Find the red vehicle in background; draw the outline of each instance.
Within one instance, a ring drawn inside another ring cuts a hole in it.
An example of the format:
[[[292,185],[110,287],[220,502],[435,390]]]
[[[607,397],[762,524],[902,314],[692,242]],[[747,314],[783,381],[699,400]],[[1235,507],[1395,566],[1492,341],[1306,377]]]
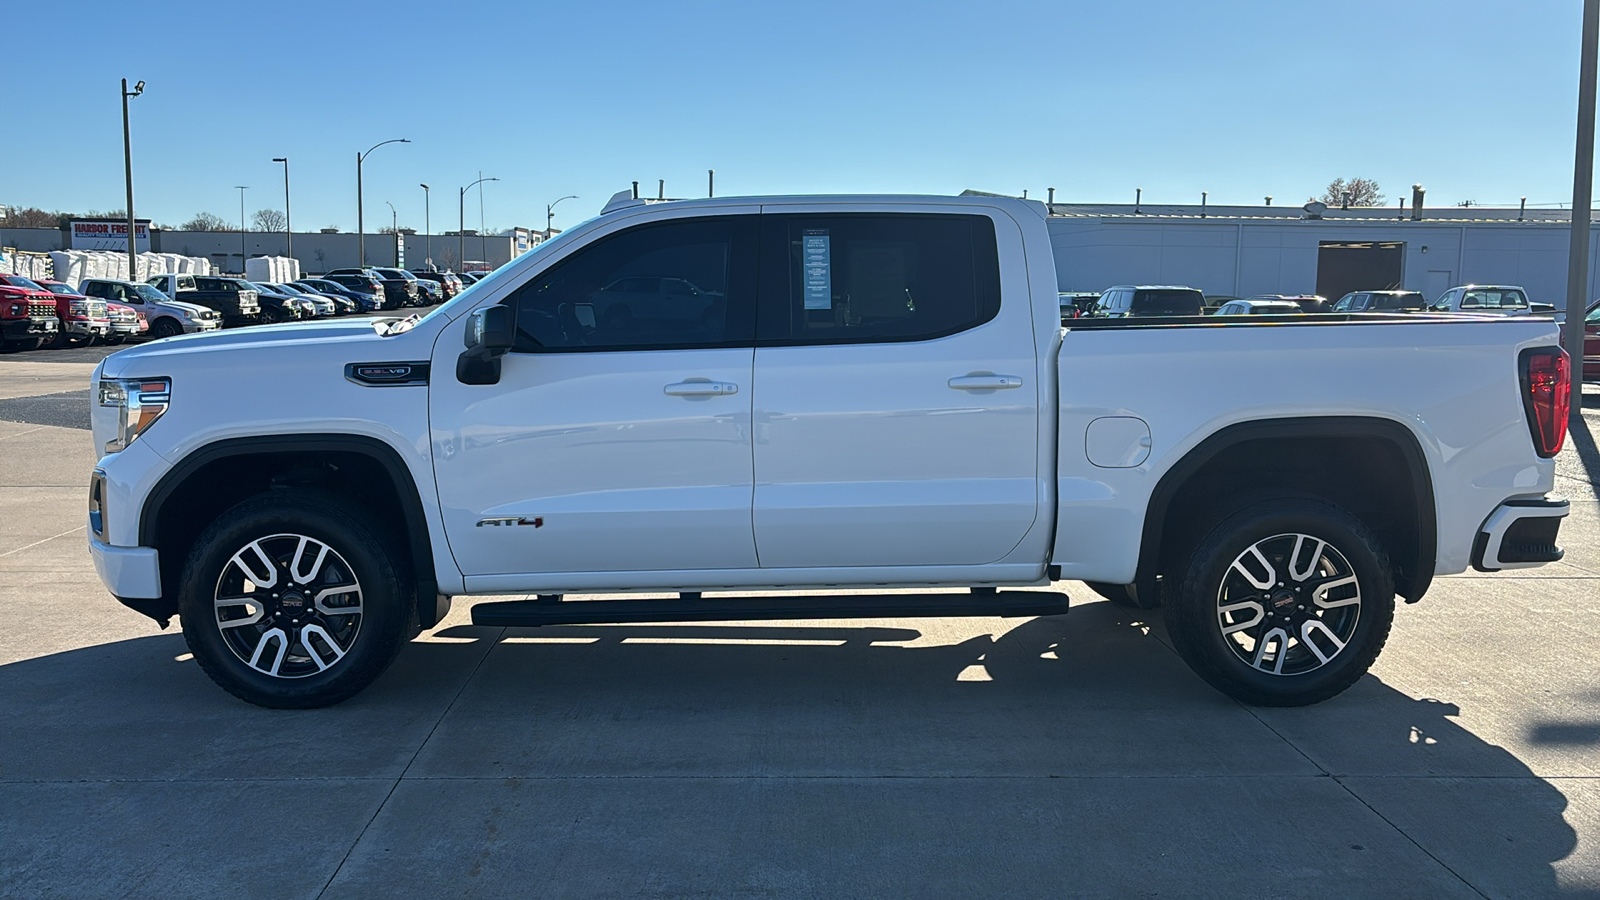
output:
[[[56,299],[53,294],[25,277],[0,273],[0,348],[27,350],[36,349],[46,342],[54,339],[58,330]]]
[[[1589,306],[1584,319],[1584,340],[1582,374],[1583,381],[1600,381],[1600,300],[1597,300]]]
[[[113,302],[107,302],[107,312],[111,330],[104,340],[107,345],[118,345],[132,338],[143,336],[148,332],[150,326],[144,313],[129,306]]]
[[[51,346],[58,348],[73,345],[86,345],[109,338],[111,331],[111,324],[105,300],[87,297],[65,283],[53,280],[34,284],[54,297],[58,322],[58,331]]]

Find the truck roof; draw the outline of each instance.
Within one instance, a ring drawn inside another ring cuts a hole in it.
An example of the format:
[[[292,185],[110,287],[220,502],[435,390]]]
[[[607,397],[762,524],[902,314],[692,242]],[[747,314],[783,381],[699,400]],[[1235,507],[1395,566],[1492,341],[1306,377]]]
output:
[[[1029,208],[1042,218],[1047,214],[1044,202],[1028,199],[983,196],[858,194],[717,196],[713,198],[686,199],[634,197],[631,189],[616,192],[599,212],[601,216],[625,209],[669,203],[693,207],[714,207],[732,204],[777,205],[864,203],[950,205],[985,207],[1020,205]]]

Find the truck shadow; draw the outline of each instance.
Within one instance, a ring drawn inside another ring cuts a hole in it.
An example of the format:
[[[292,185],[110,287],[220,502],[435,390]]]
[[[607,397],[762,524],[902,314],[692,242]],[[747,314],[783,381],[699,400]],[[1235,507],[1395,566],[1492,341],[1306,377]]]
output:
[[[1553,867],[1577,846],[1562,794],[1509,753],[1458,726],[1451,705],[1405,695],[1370,676],[1344,697],[1304,710],[1252,712],[1213,692],[1185,669],[1153,628],[1105,603],[1090,603],[1066,616],[1011,622],[961,620],[948,631],[869,624],[579,626],[504,630],[455,626],[412,644],[377,685],[337,708],[305,711],[262,711],[212,686],[173,633],[123,641],[0,666],[0,796],[17,782],[306,778],[405,779],[465,798],[420,809],[426,835],[480,827],[496,794],[532,779],[543,792],[585,791],[584,821],[557,834],[506,827],[496,839],[497,868],[474,870],[474,891],[517,890],[519,873],[576,854],[603,852],[620,886],[634,867],[682,866],[684,884],[712,858],[733,870],[760,866],[743,851],[793,855],[821,895],[1003,893],[1012,888],[1060,893],[1067,864],[1075,893],[1193,892],[1195,872],[1248,845],[1253,862],[1228,874],[1229,892],[1283,895],[1282,866],[1293,866],[1317,894],[1354,884],[1397,896],[1457,892],[1461,886],[1392,829],[1416,821],[1465,823],[1448,846],[1430,846],[1427,826],[1413,839],[1487,893],[1558,895]],[[695,839],[640,861],[605,845],[621,818],[638,812],[609,792],[624,783],[632,803],[674,778],[702,785],[707,810],[656,811]],[[77,855],[148,852],[148,843],[34,853],[32,843],[60,840],[47,811],[33,812],[46,826],[12,831],[15,884],[74,894]],[[845,827],[852,843],[843,857],[812,857],[817,839],[768,834],[759,841],[727,829],[752,803],[810,833]],[[412,865],[425,878],[467,877],[461,860],[431,857],[378,819],[387,864]],[[554,867],[552,893],[584,892],[584,867]],[[134,802],[103,810],[135,834],[149,810]],[[1360,781],[1394,775],[1426,776],[1401,791]],[[213,863],[176,850],[165,865],[173,871]],[[1500,779],[1492,796],[1472,787],[1486,774]],[[164,855],[185,836],[159,835]],[[847,827],[853,815],[868,816],[874,828]],[[734,783],[754,791],[728,801]]]

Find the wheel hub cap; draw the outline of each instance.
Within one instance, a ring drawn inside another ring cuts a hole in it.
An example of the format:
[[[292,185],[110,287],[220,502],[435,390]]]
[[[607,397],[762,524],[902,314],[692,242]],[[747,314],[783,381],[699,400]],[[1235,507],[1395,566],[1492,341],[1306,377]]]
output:
[[[1237,556],[1225,574],[1217,593],[1217,619],[1223,638],[1236,657],[1258,671],[1281,676],[1305,674],[1330,663],[1349,643],[1359,621],[1361,602],[1360,585],[1353,568],[1341,552],[1325,540],[1307,534],[1280,534],[1257,541]]]

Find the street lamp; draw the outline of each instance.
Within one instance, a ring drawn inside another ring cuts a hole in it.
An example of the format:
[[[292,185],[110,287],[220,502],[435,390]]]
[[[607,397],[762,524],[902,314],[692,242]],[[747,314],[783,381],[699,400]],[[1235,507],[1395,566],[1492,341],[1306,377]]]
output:
[[[241,224],[241,275],[246,274],[245,265],[245,260],[247,256],[246,242],[247,234],[245,215],[245,191],[249,186],[235,186],[240,192]]]
[[[498,178],[492,177],[488,178],[480,178],[476,181],[460,189],[458,197],[458,263],[462,271],[465,271],[464,264],[464,197],[466,191],[486,181],[498,181]]]
[[[427,247],[425,265],[430,272],[434,270],[431,254],[431,221],[430,198],[430,187],[424,183],[420,185],[425,193],[425,242]]]
[[[285,200],[286,255],[292,259],[292,225],[290,217],[289,166],[288,157],[283,158],[274,158],[273,161],[284,164]]]
[[[364,153],[358,152],[357,157],[358,213],[358,267],[365,267],[364,242],[364,213],[362,197],[362,165],[364,158],[380,147],[390,143],[409,143],[409,139],[392,139],[376,144]]]
[[[131,167],[131,144],[128,99],[142,94],[145,84],[142,80],[137,82],[130,93],[127,82],[124,77],[121,83],[125,154],[125,167],[127,202],[127,235],[130,270],[130,279],[139,280],[136,265],[135,219]]]
[[[394,239],[394,265],[397,269],[400,265],[399,252],[400,254],[400,238],[397,225],[397,213],[392,203],[386,200],[385,203],[390,206],[392,217],[391,233]]]
[[[577,195],[567,195],[547,205],[547,227],[545,233],[545,240],[550,239],[552,234],[553,210],[554,206],[563,200],[568,199],[578,199]]]

